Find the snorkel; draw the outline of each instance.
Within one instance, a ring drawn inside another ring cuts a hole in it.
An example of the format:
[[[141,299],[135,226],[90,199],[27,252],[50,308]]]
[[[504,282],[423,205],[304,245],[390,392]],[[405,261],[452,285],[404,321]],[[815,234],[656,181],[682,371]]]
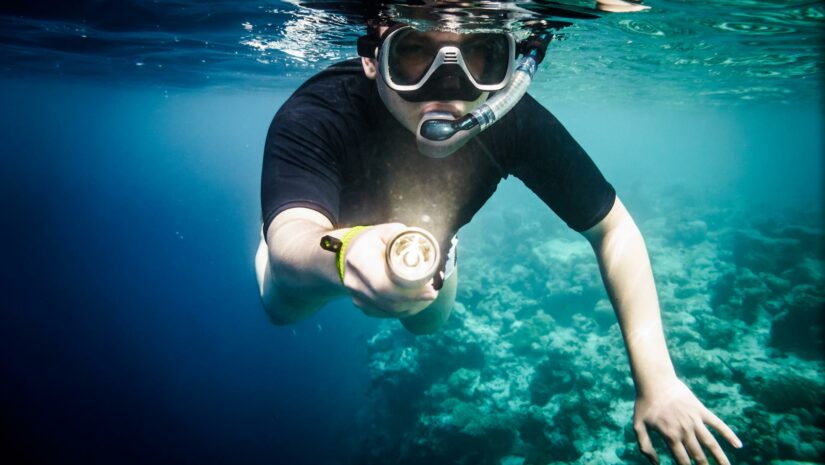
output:
[[[441,158],[449,156],[505,115],[517,104],[526,92],[540,63],[544,58],[547,47],[553,36],[551,32],[545,31],[528,38],[522,45],[524,51],[508,84],[486,102],[465,116],[456,119],[451,114],[443,112],[433,112],[426,114],[419,125],[416,136],[417,147],[422,154],[434,158]]]

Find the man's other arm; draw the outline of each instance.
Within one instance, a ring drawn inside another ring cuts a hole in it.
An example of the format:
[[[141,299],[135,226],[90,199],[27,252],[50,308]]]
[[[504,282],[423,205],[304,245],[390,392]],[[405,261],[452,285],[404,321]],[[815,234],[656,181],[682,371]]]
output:
[[[739,448],[742,444],[731,429],[703,405],[677,377],[666,346],[657,294],[647,250],[642,236],[631,216],[617,197],[614,206],[603,220],[583,233],[593,247],[598,259],[603,280],[617,316],[627,350],[637,395],[634,416],[634,427],[641,450],[654,464],[659,462],[648,433],[649,428],[659,432],[666,440],[677,463],[681,465],[690,465],[690,456],[699,464],[707,464],[703,446],[711,453],[719,464],[726,465],[730,463],[716,440],[705,425],[709,425],[721,433],[726,440]]]
[[[625,342],[637,391],[646,392],[655,387],[659,380],[677,377],[665,343],[657,294],[647,250],[642,236],[631,216],[617,197],[612,208],[605,218],[593,227],[583,232],[595,251],[605,286],[614,308]]]

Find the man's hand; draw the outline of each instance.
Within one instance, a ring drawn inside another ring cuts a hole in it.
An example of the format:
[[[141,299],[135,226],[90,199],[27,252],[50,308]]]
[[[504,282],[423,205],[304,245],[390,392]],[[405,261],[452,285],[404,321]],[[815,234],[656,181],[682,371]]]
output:
[[[640,0],[597,0],[597,9],[604,11],[617,13],[642,11],[650,8],[650,7],[642,5]]]
[[[431,304],[438,295],[430,282],[416,288],[403,288],[394,283],[388,274],[386,262],[386,250],[389,243],[406,226],[400,223],[388,223],[373,226],[360,233],[348,244],[344,259],[344,286],[351,294],[354,305],[362,309],[365,314],[377,317],[405,318],[416,314]]]
[[[709,464],[702,447],[709,451],[719,465],[731,465],[715,437],[711,434],[706,425],[713,427],[731,444],[738,448],[742,447],[742,443],[730,428],[702,404],[685,384],[675,378],[642,395],[637,396],[634,415],[634,428],[641,451],[652,463],[658,465],[659,460],[648,433],[648,427],[658,432],[662,435],[669,447],[674,458],[679,465],[691,465],[691,457],[697,465]]]

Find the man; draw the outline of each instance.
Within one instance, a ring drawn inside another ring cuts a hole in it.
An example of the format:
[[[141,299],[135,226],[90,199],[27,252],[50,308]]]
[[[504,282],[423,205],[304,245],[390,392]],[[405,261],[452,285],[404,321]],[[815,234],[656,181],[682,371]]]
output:
[[[656,291],[644,241],[632,218],[593,162],[556,119],[530,96],[524,96],[509,114],[446,158],[430,158],[419,153],[415,136],[422,121],[437,115],[459,118],[487,102],[491,89],[501,89],[511,77],[513,57],[512,35],[487,33],[421,32],[401,23],[372,28],[373,48],[359,50],[362,59],[333,66],[307,81],[280,109],[269,128],[262,177],[263,238],[255,261],[263,304],[274,324],[288,324],[308,317],[333,298],[346,295],[368,316],[398,318],[411,333],[433,333],[447,320],[455,300],[457,281],[455,234],[491,196],[500,180],[511,174],[517,176],[572,228],[580,232],[593,246],[624,337],[637,392],[634,425],[641,451],[654,463],[659,462],[648,435],[648,427],[661,432],[679,464],[707,463],[703,446],[722,464],[730,463],[706,424],[720,432],[729,443],[741,447],[738,437],[677,379],[664,340]],[[397,285],[388,274],[384,259],[388,242],[402,229],[411,225],[430,230],[446,252],[435,281],[409,288]],[[341,245],[334,254],[318,245],[326,235]],[[461,57],[442,61],[446,49]]]

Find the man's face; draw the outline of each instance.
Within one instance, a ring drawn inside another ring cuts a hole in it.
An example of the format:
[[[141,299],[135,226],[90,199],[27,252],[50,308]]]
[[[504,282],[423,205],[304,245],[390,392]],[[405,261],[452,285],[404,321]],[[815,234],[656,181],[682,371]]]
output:
[[[450,113],[457,118],[469,113],[487,100],[489,92],[482,92],[478,99],[473,101],[455,100],[447,100],[416,102],[411,102],[404,99],[386,84],[377,69],[378,65],[375,59],[362,58],[362,64],[367,77],[376,80],[379,94],[383,102],[392,115],[408,130],[415,133],[421,120],[426,113],[437,111]],[[459,44],[468,39],[468,36],[447,32],[427,32],[423,34],[440,44],[449,45]],[[387,27],[381,27],[380,34],[384,33]]]

